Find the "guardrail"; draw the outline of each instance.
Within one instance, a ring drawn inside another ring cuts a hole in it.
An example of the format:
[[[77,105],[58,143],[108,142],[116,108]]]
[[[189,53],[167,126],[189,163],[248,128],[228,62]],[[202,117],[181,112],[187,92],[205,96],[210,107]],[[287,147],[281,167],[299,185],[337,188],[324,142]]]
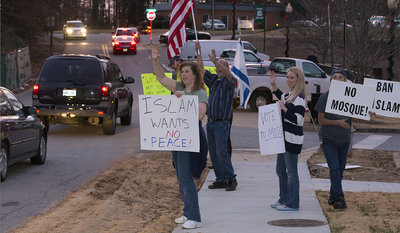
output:
[[[18,88],[21,84],[25,82],[32,77],[32,72],[30,56],[29,50],[29,46],[23,48],[15,50],[6,54],[1,54],[1,86],[5,87],[12,90]]]

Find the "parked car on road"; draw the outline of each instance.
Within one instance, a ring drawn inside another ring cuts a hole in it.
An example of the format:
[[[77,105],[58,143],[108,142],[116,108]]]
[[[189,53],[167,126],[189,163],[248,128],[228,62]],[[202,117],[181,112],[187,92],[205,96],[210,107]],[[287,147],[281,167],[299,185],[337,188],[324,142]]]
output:
[[[0,137],[1,141],[0,158],[0,170],[1,182],[6,180],[8,172],[8,167],[11,165],[29,158],[32,164],[44,164],[46,159],[47,151],[47,132],[44,126],[36,116],[36,109],[32,107],[24,106],[21,102],[11,91],[4,87],[0,87],[0,126],[1,130]]]
[[[67,22],[63,27],[64,40],[65,39],[80,38],[86,40],[87,34],[86,24],[85,26],[82,22],[83,21],[77,20],[70,20],[72,21],[67,21]]]
[[[226,26],[221,20],[215,19],[214,20],[214,25],[213,29],[216,30],[226,30]],[[211,30],[212,26],[212,19],[207,20],[206,22],[202,24],[203,28],[203,30]]]
[[[269,66],[270,69],[275,71],[277,78],[276,82],[278,87],[284,92],[291,92],[287,85],[286,80],[287,70],[291,67],[295,66],[299,68],[304,72],[306,89],[306,99],[311,102],[311,95],[318,92],[323,93],[328,91],[330,86],[330,76],[326,74],[323,70],[314,63],[308,60],[286,57],[274,57]],[[253,111],[258,111],[258,107],[271,103],[273,98],[272,92],[272,88],[270,84],[266,69],[259,69],[263,72],[248,72],[248,77],[250,85],[250,97],[249,102],[250,106]]]
[[[312,21],[310,20],[296,20],[291,23],[292,26],[301,27],[317,27],[318,25]]]
[[[131,125],[133,95],[130,89],[126,84],[135,82],[132,77],[124,77],[118,66],[107,57],[99,55],[96,56],[86,55],[65,54],[67,55],[55,55],[47,59],[42,68],[37,83],[33,86],[32,97],[32,103],[37,109],[37,115],[48,129],[49,125],[58,123],[76,126],[83,125],[87,125],[102,126],[104,134],[115,134],[117,117],[121,117],[121,125]]]
[[[207,32],[197,31],[197,35],[199,40],[209,40],[211,39],[211,35]],[[188,40],[194,40],[196,39],[195,35],[194,30],[190,29],[191,28],[186,28],[187,41]],[[167,33],[161,34],[159,36],[159,42],[162,43],[166,44],[168,43],[168,39],[169,31],[165,32]]]
[[[204,60],[208,60],[208,54],[211,54],[213,48],[216,52],[216,56],[220,56],[225,49],[236,49],[237,45],[237,40],[199,40],[201,48],[201,52]],[[195,60],[195,52],[194,45],[195,41],[189,41],[182,46],[182,51],[179,57],[184,60]],[[255,54],[262,60],[269,60],[269,56],[265,54],[259,52],[251,43],[246,41],[242,41],[244,49],[252,51]]]
[[[370,17],[369,21],[370,25],[372,25],[374,27],[387,27],[388,23],[387,18],[386,16],[375,16],[377,15]]]
[[[267,56],[267,60],[264,60],[260,58],[253,52],[249,50],[243,49],[246,66],[246,67],[251,66],[263,66],[268,67],[270,64],[270,59],[268,55],[265,56]],[[229,62],[233,62],[236,53],[236,49],[225,49],[220,56],[221,57],[225,59]]]
[[[243,50],[245,60],[246,68],[253,67],[256,69],[263,67],[267,70],[270,64],[270,61],[261,59],[255,54],[252,51],[248,50]],[[226,49],[222,52],[223,53],[216,56],[219,57],[226,59],[225,60],[229,63],[229,67],[233,65],[234,59],[236,53],[236,49]],[[204,66],[209,66],[213,67],[214,63],[209,60],[204,60],[203,62]]]

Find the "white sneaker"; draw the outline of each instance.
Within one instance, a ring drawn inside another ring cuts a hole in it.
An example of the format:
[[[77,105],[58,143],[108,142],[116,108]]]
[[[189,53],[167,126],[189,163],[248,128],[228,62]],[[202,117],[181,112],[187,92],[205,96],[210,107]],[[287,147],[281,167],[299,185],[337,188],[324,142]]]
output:
[[[175,219],[175,222],[178,224],[182,224],[186,222],[187,221],[187,217],[183,216],[180,217]]]
[[[271,204],[270,207],[275,209],[279,206],[282,205],[279,201],[275,201],[277,202]]]
[[[193,229],[201,227],[201,222],[199,222],[191,220],[187,220],[182,226],[183,229]]]

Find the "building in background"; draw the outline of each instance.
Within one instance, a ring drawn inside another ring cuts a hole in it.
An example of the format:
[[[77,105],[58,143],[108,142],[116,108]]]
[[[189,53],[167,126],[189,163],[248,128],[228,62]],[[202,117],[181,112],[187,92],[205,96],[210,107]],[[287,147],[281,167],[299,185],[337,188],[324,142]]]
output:
[[[227,26],[227,30],[231,30],[233,25],[232,19],[233,13],[233,7],[231,1],[219,2],[214,1],[214,19],[219,19]],[[202,30],[202,24],[208,21],[207,20],[212,18],[213,12],[213,6],[211,1],[202,0],[198,1],[196,0],[195,9],[194,8],[195,15],[196,27],[198,30]],[[279,4],[272,4],[265,7],[266,11],[267,24],[267,28],[272,28],[282,24],[284,21],[283,13],[285,9]],[[255,16],[255,5],[252,1],[252,3],[236,3],[235,6],[236,11],[235,14],[235,23],[237,24],[237,19],[246,20],[252,20]],[[169,20],[171,9],[171,4],[172,0],[157,0],[154,7],[157,11],[157,17],[162,16]],[[263,23],[256,23],[255,28],[263,28]]]

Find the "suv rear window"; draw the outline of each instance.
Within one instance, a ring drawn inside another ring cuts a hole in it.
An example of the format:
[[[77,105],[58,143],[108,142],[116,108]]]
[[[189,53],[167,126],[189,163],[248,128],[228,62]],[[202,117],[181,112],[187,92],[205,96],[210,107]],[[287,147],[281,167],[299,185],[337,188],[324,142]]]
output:
[[[128,35],[133,35],[133,34],[132,30],[125,30],[127,31],[122,30],[118,30],[116,34],[118,36],[126,35],[130,36]]]
[[[54,59],[46,62],[40,74],[39,80],[45,82],[74,82],[97,83],[102,82],[102,78],[101,72],[102,70],[98,61],[94,59]]]

